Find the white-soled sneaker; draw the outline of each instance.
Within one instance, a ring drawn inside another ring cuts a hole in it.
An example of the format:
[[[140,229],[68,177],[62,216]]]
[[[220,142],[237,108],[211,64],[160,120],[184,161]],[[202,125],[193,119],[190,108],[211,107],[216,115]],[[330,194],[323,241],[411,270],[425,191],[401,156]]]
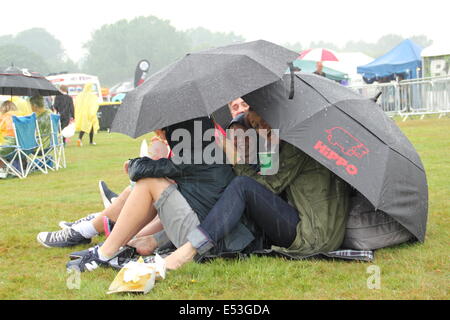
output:
[[[77,270],[81,272],[88,271],[92,271],[96,269],[101,266],[108,267],[109,265],[108,261],[104,261],[100,259],[98,254],[99,246],[97,245],[87,250],[89,251],[80,258],[75,260],[70,260],[66,265],[66,269],[73,269]]]
[[[58,224],[61,229],[69,228],[76,224],[80,223],[80,222],[93,220],[97,215],[98,214],[94,213],[92,214],[87,215],[89,216],[84,217],[73,222],[61,221]]]
[[[66,228],[61,230],[53,232],[42,232],[37,235],[37,241],[46,247],[69,247],[83,244],[87,244],[91,242],[91,239],[83,237],[80,233],[76,231],[71,228]]]

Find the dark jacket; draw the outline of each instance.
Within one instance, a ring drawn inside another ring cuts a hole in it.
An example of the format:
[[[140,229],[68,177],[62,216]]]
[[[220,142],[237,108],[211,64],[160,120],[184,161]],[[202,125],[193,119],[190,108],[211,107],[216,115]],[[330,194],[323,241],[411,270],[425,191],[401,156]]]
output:
[[[60,114],[61,118],[61,127],[64,128],[69,124],[70,118],[74,118],[74,106],[72,98],[68,95],[62,94],[64,95],[58,95],[56,96],[54,101],[53,108]]]
[[[184,164],[175,164],[169,159],[165,159],[153,160],[147,157],[143,157],[130,160],[129,167],[129,176],[132,181],[137,181],[143,178],[153,177],[154,178],[166,177],[174,180],[177,184],[179,190],[191,207],[197,214],[200,220],[203,220],[217,201],[228,184],[235,176],[230,165]]]

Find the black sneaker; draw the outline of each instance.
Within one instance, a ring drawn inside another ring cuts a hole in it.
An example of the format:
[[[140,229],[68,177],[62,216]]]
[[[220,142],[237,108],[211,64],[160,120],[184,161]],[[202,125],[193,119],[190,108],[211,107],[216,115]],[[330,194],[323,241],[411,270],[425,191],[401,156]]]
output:
[[[70,253],[69,256],[70,260],[75,260],[81,258],[89,253],[89,250],[93,248],[88,248],[83,250]],[[104,242],[100,242],[96,245],[100,247],[102,246]]]
[[[58,224],[61,229],[69,228],[76,224],[80,223],[80,222],[93,220],[93,219],[98,215],[94,213],[82,218],[75,221],[74,222],[60,221],[59,224]]]
[[[66,269],[73,269],[77,270],[81,272],[88,271],[92,271],[96,269],[101,266],[107,267],[109,265],[108,261],[104,261],[99,258],[98,251],[99,247],[98,245],[88,249],[86,253],[79,259],[69,261],[66,265]]]
[[[118,195],[109,189],[104,181],[100,180],[99,183],[99,188],[101,197],[105,208],[109,207],[111,205],[113,198],[117,198],[119,196]]]
[[[76,231],[71,228],[66,228],[61,230],[53,232],[42,232],[37,235],[37,241],[46,247],[67,247],[74,246],[82,244],[87,244],[91,242],[91,239],[83,237],[80,233]]]
[[[121,247],[116,255],[112,258],[110,262],[111,262],[113,267],[122,265],[131,259],[135,258],[139,256],[135,248],[130,246],[125,246]],[[70,253],[68,257],[72,260],[75,260],[81,258],[89,253],[89,251],[91,248],[79,251]],[[100,248],[103,243],[103,242],[97,244]],[[113,259],[118,258],[115,260]]]
[[[105,267],[110,267],[119,270],[130,261],[138,256],[135,248],[128,246],[121,247],[117,253],[113,257],[107,261],[100,260],[98,253],[98,249],[101,245],[96,246],[82,251],[72,253],[68,256],[72,259],[78,257],[77,259],[72,260],[67,263],[67,268],[72,268],[80,270],[82,272],[86,271],[84,270],[92,271],[100,266]]]

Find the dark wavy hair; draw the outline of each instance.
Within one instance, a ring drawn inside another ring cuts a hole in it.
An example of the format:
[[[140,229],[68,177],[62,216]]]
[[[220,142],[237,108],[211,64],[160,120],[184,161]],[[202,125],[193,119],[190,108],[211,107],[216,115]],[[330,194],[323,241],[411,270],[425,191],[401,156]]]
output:
[[[215,128],[214,123],[209,117],[200,117],[198,118],[192,119],[171,125],[162,129],[165,131],[166,138],[169,145],[172,150],[180,141],[173,141],[172,138],[173,133],[178,129],[183,129],[187,130],[190,134],[191,138],[193,139],[190,144],[191,146],[191,150],[192,160],[194,159],[194,155],[197,154],[203,156],[203,150],[210,144],[216,140],[213,136],[211,141],[203,141],[204,134],[207,130]],[[195,135],[194,129],[196,123],[201,125],[201,136]],[[182,154],[179,155],[182,156]]]

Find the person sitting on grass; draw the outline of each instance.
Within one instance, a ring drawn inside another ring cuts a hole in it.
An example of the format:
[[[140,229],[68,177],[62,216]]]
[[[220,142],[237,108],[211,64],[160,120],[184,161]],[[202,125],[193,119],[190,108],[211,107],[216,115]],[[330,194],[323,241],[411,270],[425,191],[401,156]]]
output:
[[[18,116],[19,114],[18,110],[15,104],[8,100],[2,103],[0,107],[0,146],[5,145],[14,146],[16,143],[14,132],[12,116],[14,115]],[[5,157],[16,149],[13,147],[0,147],[0,156]],[[4,168],[4,163],[0,160],[0,168]]]
[[[68,247],[90,243],[92,238],[103,233],[108,237],[112,230],[127,199],[131,192],[131,185],[127,186],[120,194],[116,194],[109,189],[104,181],[99,181],[99,187],[101,196],[104,206],[104,210],[100,212],[91,213],[73,222],[63,221],[59,221],[59,226],[62,230],[54,232],[40,232],[37,237],[38,242],[47,247]],[[165,138],[164,130],[155,130],[151,139],[152,142],[148,149],[149,157],[154,160],[158,160],[164,158],[168,158],[170,152],[170,148]],[[142,235],[153,234],[162,230],[162,226],[157,215],[136,237]],[[162,231],[160,237],[160,245],[168,242],[167,238]],[[127,168],[128,160],[124,164],[124,172],[128,175]],[[195,217],[195,223],[199,223]]]
[[[267,176],[257,174],[248,164],[236,164],[235,171],[241,176],[233,179],[207,216],[203,218],[198,226],[190,230],[185,230],[187,242],[166,258],[167,269],[176,269],[193,259],[197,255],[202,256],[210,251],[236,228],[246,211],[248,217],[261,229],[275,251],[281,252],[292,257],[300,257],[320,252],[327,252],[339,248],[343,240],[348,204],[348,185],[324,167],[292,145],[282,141],[280,148],[280,169],[275,175]],[[253,128],[270,130],[268,124],[255,113],[250,111],[246,117]],[[141,238],[137,247],[139,253],[143,250],[152,251],[152,235]],[[288,202],[276,194],[286,193]],[[76,266],[80,263],[69,263],[69,266]],[[189,216],[193,212],[186,211]]]
[[[63,230],[52,232],[42,232],[37,235],[37,241],[46,247],[68,247],[90,243],[92,238],[103,233],[109,235],[125,203],[131,192],[131,188],[129,185],[118,195],[109,190],[104,182],[100,180],[99,187],[105,208],[102,212],[97,212],[89,214],[73,222],[62,221],[58,224]],[[155,236],[154,241],[150,244],[152,248],[168,246],[170,242],[164,231],[158,215],[153,220],[138,233],[129,243],[130,246],[137,246],[140,242],[139,238],[150,234]],[[161,158],[167,158],[170,152],[166,152],[167,141],[165,139],[165,134],[163,130],[155,130],[155,138],[149,151],[150,158],[157,161]],[[228,104],[230,113],[234,110],[234,114],[239,114],[250,108],[240,98],[233,101]],[[199,222],[197,218],[192,218],[191,224],[186,224],[186,227],[198,225]],[[141,249],[143,255],[152,253],[153,249],[149,250]],[[127,174],[127,160],[124,164],[124,169]]]
[[[37,117],[37,121],[42,140],[44,150],[50,146],[51,138],[51,121],[50,116],[52,113],[50,110],[45,108],[44,104],[44,100],[42,96],[34,96],[30,98],[30,104],[33,112],[35,112]]]
[[[108,266],[108,262],[113,259],[120,249],[124,245],[158,214],[167,235],[172,243],[178,248],[187,241],[185,232],[191,230],[210,210],[234,175],[230,165],[219,163],[206,164],[203,158],[203,150],[212,143],[203,141],[203,133],[207,130],[215,128],[213,122],[207,118],[198,118],[167,127],[163,130],[172,149],[175,144],[172,135],[176,133],[178,129],[184,129],[193,135],[195,122],[200,123],[202,130],[201,136],[193,136],[192,150],[182,150],[180,154],[184,161],[183,153],[186,153],[188,163],[183,162],[177,165],[173,160],[161,159],[156,161],[146,157],[133,159],[125,165],[125,169],[128,173],[132,181],[136,182],[124,204],[113,230],[102,246],[96,246],[90,249],[89,253],[78,259],[70,261],[66,267],[71,268],[77,268],[82,271],[94,269],[101,265]],[[65,238],[73,238],[74,232],[73,227],[71,232],[58,231],[53,233],[39,234],[38,239],[44,246],[46,242],[64,242]],[[253,239],[249,230],[245,237],[231,242],[235,246],[244,247]],[[188,217],[197,217],[196,223],[191,223],[192,219]],[[200,164],[191,164],[198,159],[202,160]],[[108,209],[121,199],[119,197]],[[172,183],[167,178],[175,180],[176,184]],[[244,235],[241,228],[239,235]],[[200,143],[195,142],[198,138]],[[77,238],[82,235],[78,233]]]
[[[203,256],[216,247],[229,232],[234,229],[244,214],[260,228],[274,250],[292,257],[297,258],[321,252],[333,251],[340,247],[344,237],[349,200],[349,186],[329,170],[291,144],[281,141],[279,159],[280,167],[275,175],[260,175],[247,164],[235,164],[234,169],[238,176],[233,179],[207,216],[194,230],[189,231],[187,237],[189,241],[169,255],[166,259],[168,269],[178,269],[186,263],[193,260],[195,256]],[[268,124],[254,112],[249,112],[246,117],[253,128],[270,130]],[[137,250],[149,249],[152,235],[141,239]],[[285,193],[287,201],[280,197],[281,193]]]

